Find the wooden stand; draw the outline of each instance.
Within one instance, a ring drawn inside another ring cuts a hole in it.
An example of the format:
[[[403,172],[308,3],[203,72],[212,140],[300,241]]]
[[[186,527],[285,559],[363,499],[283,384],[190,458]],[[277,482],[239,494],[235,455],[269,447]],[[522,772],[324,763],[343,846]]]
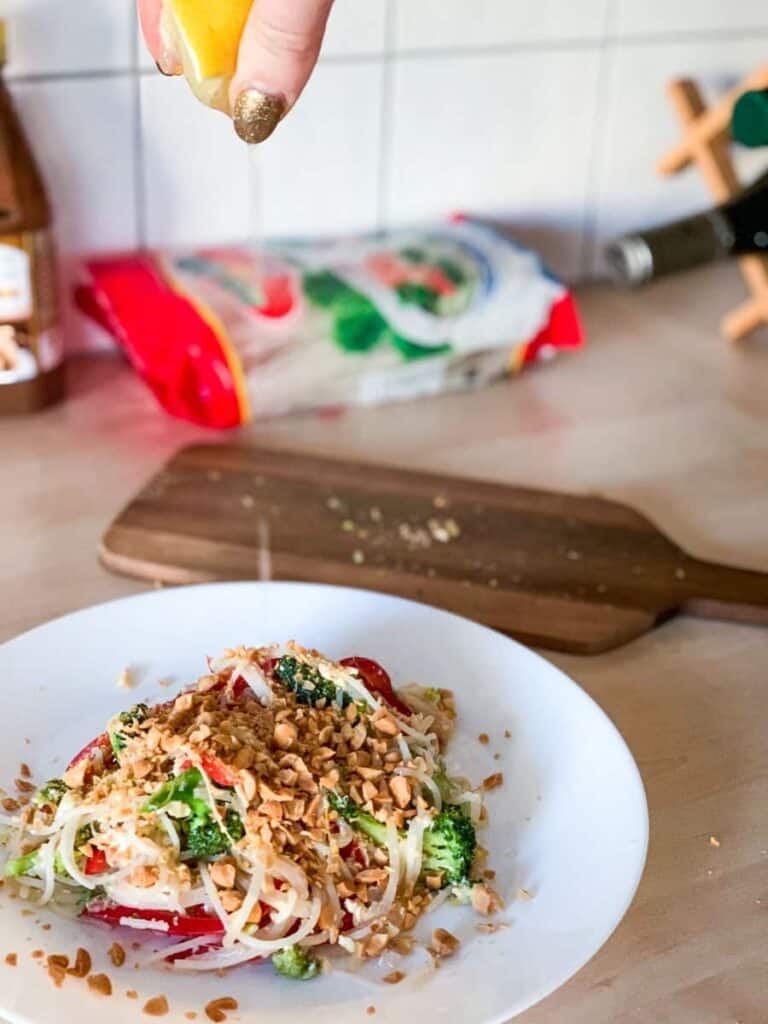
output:
[[[673,175],[692,163],[696,164],[717,203],[727,202],[742,190],[730,153],[730,124],[734,104],[745,91],[768,89],[768,65],[760,68],[712,107],[707,108],[697,84],[689,80],[674,80],[668,86],[668,95],[683,128],[684,138],[659,161],[658,170],[662,175]],[[740,340],[768,321],[768,256],[748,255],[739,259],[740,268],[752,298],[722,318],[721,329],[727,340]]]

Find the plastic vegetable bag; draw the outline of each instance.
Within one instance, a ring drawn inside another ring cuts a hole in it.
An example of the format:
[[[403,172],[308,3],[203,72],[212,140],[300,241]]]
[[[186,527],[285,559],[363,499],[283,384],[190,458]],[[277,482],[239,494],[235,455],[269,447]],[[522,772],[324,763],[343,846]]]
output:
[[[275,244],[258,255],[244,249],[212,249],[180,254],[147,253],[90,260],[86,266],[88,281],[78,292],[79,306],[111,332],[168,413],[219,429],[292,411],[384,402],[480,386],[516,371],[537,358],[582,345],[582,332],[574,300],[564,285],[545,271],[538,258],[486,224],[457,218],[432,228],[329,241]]]

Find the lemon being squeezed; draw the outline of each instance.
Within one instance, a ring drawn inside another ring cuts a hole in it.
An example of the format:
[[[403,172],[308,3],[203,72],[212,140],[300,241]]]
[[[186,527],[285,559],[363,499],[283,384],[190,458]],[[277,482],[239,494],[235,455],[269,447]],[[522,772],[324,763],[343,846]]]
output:
[[[231,115],[229,87],[236,69],[239,46],[252,5],[254,0],[164,0],[161,31],[166,48],[177,56],[194,95],[207,105]]]

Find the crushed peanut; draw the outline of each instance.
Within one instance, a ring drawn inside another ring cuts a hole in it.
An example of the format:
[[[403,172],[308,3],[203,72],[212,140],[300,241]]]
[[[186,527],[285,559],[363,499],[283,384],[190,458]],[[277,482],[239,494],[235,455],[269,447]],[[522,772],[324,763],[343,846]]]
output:
[[[18,964],[18,953],[13,952],[6,954],[5,959],[5,964],[12,967],[16,967]]]
[[[485,791],[490,791],[500,787],[503,783],[503,774],[499,772],[491,775],[483,780],[482,787]]]
[[[446,958],[455,954],[460,947],[460,942],[458,938],[444,928],[437,928],[433,932],[429,949],[436,955],[442,958]]]
[[[105,974],[99,973],[94,975],[90,975],[87,979],[87,983],[91,991],[100,996],[112,996],[112,984],[110,978]]]
[[[207,1017],[218,1024],[226,1020],[227,1015],[227,1011],[236,1011],[239,1007],[237,1000],[231,997],[222,997],[213,1000],[208,1003],[205,1008],[205,1012]]]
[[[406,976],[404,972],[399,970],[393,970],[382,978],[383,982],[393,985],[400,983]]]
[[[89,952],[80,946],[76,953],[74,964],[68,968],[67,973],[73,977],[82,978],[87,977],[90,973],[92,965],[92,960]]]
[[[143,1008],[143,1013],[149,1016],[153,1016],[157,1017],[166,1015],[169,1011],[169,1005],[167,999],[163,994],[149,999],[145,1004]]]
[[[112,963],[116,967],[120,967],[124,965],[126,958],[126,954],[124,948],[119,943],[115,942],[109,949],[108,954]]]

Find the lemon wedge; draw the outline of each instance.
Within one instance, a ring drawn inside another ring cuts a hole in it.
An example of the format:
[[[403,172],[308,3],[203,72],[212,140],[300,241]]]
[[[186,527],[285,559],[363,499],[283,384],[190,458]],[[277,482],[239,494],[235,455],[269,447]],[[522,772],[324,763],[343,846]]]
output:
[[[254,0],[165,0],[161,30],[168,47],[178,55],[185,75],[193,92],[203,103],[227,113],[231,112],[228,94],[229,85],[236,68],[239,44]]]

